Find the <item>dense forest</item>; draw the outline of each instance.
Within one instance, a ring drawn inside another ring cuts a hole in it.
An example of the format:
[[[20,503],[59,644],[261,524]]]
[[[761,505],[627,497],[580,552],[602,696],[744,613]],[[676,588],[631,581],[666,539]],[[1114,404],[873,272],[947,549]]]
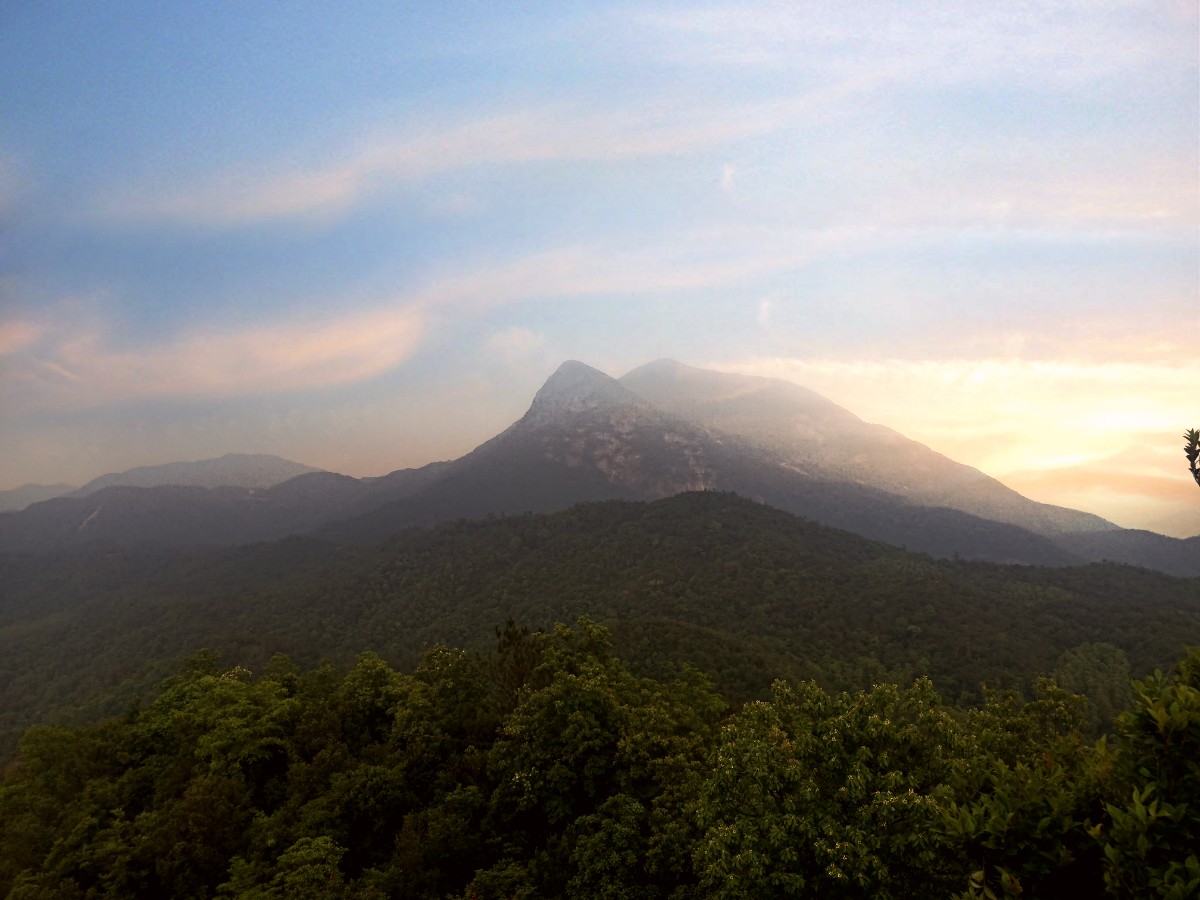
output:
[[[1005,897],[1192,897],[1200,886],[1193,836],[1200,832],[1200,653],[1200,581],[1110,563],[1058,569],[935,559],[826,527],[732,495],[700,492],[652,503],[594,502],[549,515],[521,515],[408,530],[369,548],[299,538],[217,552],[96,549],[63,555],[0,555],[0,701],[6,762],[0,794],[0,894],[16,898],[135,897]]]
[[[1183,657],[1173,674],[1138,681],[1109,741],[1088,742],[1082,701],[1046,680],[1028,701],[1009,691],[987,691],[983,705],[966,711],[945,706],[928,680],[832,693],[809,681],[775,683],[768,698],[731,708],[694,669],[669,682],[637,676],[615,655],[605,628],[586,621],[534,634],[509,623],[487,655],[431,646],[411,673],[400,673],[371,653],[342,673],[329,664],[305,672],[278,656],[259,674],[198,654],[149,701],[99,725],[32,728],[0,786],[0,893],[12,898],[293,898],[778,897],[1193,897],[1200,889],[1200,651]]]
[[[768,698],[773,679],[814,680],[827,690],[855,690],[881,682],[904,684],[926,674],[949,704],[981,703],[983,686],[1029,691],[1037,676],[1054,674],[1065,686],[1090,696],[1096,725],[1111,720],[1130,677],[1170,666],[1185,646],[1200,644],[1200,581],[1110,563],[1062,569],[937,560],[822,526],[732,495],[703,491],[652,503],[616,502],[585,504],[551,515],[523,515],[407,530],[372,548],[348,547],[299,538],[214,553],[96,550],[52,556],[0,555],[0,757],[11,752],[23,730],[35,723],[80,724],[144,698],[186,656],[203,647],[219,652],[228,663],[260,671],[275,653],[285,653],[306,669],[326,659],[345,666],[366,649],[405,671],[416,664],[424,647],[438,643],[484,651],[495,626],[508,618],[539,626],[587,615],[609,627],[618,652],[636,674],[669,681],[684,663],[703,670],[729,702]]]

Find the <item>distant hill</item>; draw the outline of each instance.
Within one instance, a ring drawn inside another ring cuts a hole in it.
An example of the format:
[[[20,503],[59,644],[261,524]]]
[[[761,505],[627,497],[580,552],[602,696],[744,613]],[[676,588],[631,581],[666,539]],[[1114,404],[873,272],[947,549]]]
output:
[[[230,454],[217,458],[188,462],[174,462],[160,465],[139,467],[122,472],[103,475],[89,482],[70,495],[78,497],[87,496],[109,487],[152,487],[165,486],[266,488],[303,474],[322,470],[272,455],[260,454]]]
[[[15,489],[0,491],[0,512],[21,510],[35,503],[54,498],[75,490],[75,486],[64,484],[43,485],[30,483]]]
[[[1200,536],[1178,539],[1143,530],[1123,529],[1113,532],[1069,534],[1058,536],[1055,542],[1086,559],[1101,560],[1140,566],[1179,575],[1200,575]]]

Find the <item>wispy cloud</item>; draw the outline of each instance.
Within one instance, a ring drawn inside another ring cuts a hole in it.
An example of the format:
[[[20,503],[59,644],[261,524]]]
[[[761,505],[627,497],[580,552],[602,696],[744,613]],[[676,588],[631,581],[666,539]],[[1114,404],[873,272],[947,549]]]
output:
[[[765,327],[769,325],[776,296],[773,294],[765,297],[759,301],[756,320],[759,325]]]
[[[357,313],[329,322],[280,323],[244,329],[194,333],[134,349],[121,348],[102,328],[87,325],[76,328],[67,320],[50,327],[16,320],[0,327],[0,334],[20,337],[0,376],[0,387],[8,412],[16,414],[33,410],[74,410],[109,406],[152,398],[230,397],[353,383],[375,377],[401,364],[419,344],[426,330],[422,315],[404,306]]]
[[[43,330],[32,322],[15,320],[7,322],[0,322],[0,362],[6,357],[16,353],[34,344]]]
[[[136,223],[171,222],[193,227],[230,227],[339,217],[361,205],[443,174],[481,168],[654,159],[795,132],[797,151],[823,146],[824,162],[848,192],[880,192],[882,199],[867,211],[886,222],[912,224],[914,211],[939,211],[938,222],[1020,228],[1067,221],[1107,227],[1195,219],[1194,160],[1158,159],[1101,146],[1060,146],[1061,134],[983,135],[976,146],[960,129],[949,145],[919,128],[916,136],[888,110],[895,100],[951,82],[1070,90],[1080,82],[1154,74],[1164,65],[1185,66],[1196,54],[1187,44],[1196,27],[1194,4],[1063,3],[1033,4],[845,4],[837,8],[792,4],[638,7],[595,16],[593,55],[617,54],[627,63],[667,61],[681,78],[671,84],[651,78],[645,91],[602,97],[570,89],[443,112],[437,117],[296,138],[285,158],[250,161],[187,183],[117,185],[87,215]],[[724,194],[744,194],[739,164],[726,160],[718,180]],[[786,67],[768,83],[739,73],[740,66]],[[689,72],[689,65],[724,72],[721,90]],[[772,185],[767,193],[795,204],[795,192]],[[822,134],[814,126],[840,121],[847,131]],[[1163,19],[1179,21],[1179,28],[1162,27]]]
[[[755,229],[700,230],[653,240],[611,240],[562,246],[471,269],[447,270],[410,295],[411,303],[423,309],[435,310],[453,306],[462,311],[474,312],[518,302],[591,297],[660,295],[671,292],[710,289],[801,266],[820,255],[835,252],[860,236],[837,229],[809,231],[804,245],[796,246],[791,240],[769,239]]]
[[[358,141],[347,141],[342,149],[319,154],[333,161],[296,166],[283,171],[269,163],[218,173],[201,183],[181,187],[146,185],[125,189],[100,203],[99,216],[132,221],[170,221],[203,226],[244,225],[267,221],[341,214],[375,190],[418,182],[442,173],[483,165],[496,166],[533,163],[604,161],[665,156],[775,130],[834,96],[826,90],[793,97],[713,108],[673,97],[661,97],[634,107],[599,110],[578,104],[553,104],[504,112],[470,115],[422,128],[404,128]]]
[[[695,234],[652,245],[621,243],[567,246],[495,263],[434,273],[421,285],[395,294],[387,304],[369,303],[350,308],[342,299],[320,304],[310,298],[304,305],[311,310],[326,306],[339,310],[335,317],[291,312],[289,318],[240,329],[211,324],[127,349],[114,337],[121,330],[105,318],[113,297],[40,304],[42,312],[0,321],[0,390],[7,412],[98,408],[153,398],[227,397],[346,384],[374,378],[403,364],[419,344],[439,328],[454,331],[455,323],[495,308],[522,303],[617,295],[633,296],[709,288],[798,264],[796,254],[783,249],[750,257],[721,251],[722,234]],[[494,334],[487,345],[495,353],[512,356],[536,349],[544,338],[531,328],[515,327]]]
[[[896,79],[922,78],[940,83],[1001,78],[1010,83],[1057,84],[1087,81],[1153,65],[1187,47],[1195,33],[1195,4],[1170,0],[1146,3],[1058,2],[996,4],[970,1],[950,4],[935,3],[898,5],[882,1],[849,4],[767,3],[750,6],[724,3],[668,8],[645,6],[631,12],[630,42],[653,42],[659,52],[676,63],[719,68],[753,67],[832,74],[860,68],[866,63]],[[1164,19],[1176,27],[1162,28]]]

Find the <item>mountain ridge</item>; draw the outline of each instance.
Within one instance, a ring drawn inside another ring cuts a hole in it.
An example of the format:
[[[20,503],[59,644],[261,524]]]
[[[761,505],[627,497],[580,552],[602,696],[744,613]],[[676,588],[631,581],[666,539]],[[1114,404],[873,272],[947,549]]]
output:
[[[113,486],[138,487],[177,486],[267,488],[299,475],[322,471],[318,468],[294,462],[272,454],[227,453],[220,457],[136,467],[120,472],[106,474],[93,479],[72,492],[70,496],[83,497]]]
[[[0,512],[13,511],[20,511],[36,503],[55,498],[76,490],[78,486],[62,483],[49,485],[33,483],[27,483],[16,488],[0,491]]]

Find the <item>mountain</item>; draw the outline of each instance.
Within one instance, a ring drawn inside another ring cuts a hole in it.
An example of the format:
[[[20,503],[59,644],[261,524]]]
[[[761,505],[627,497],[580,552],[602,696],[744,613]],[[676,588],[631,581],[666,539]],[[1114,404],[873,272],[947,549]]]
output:
[[[1180,576],[1200,576],[1200,536],[1178,539],[1143,530],[1133,529],[1121,529],[1113,532],[1069,534],[1059,536],[1055,540],[1059,545],[1086,559],[1108,561],[1140,566]]]
[[[0,549],[9,552],[42,552],[94,544],[120,546],[226,546],[276,538],[317,525],[322,519],[305,503],[272,502],[249,488],[164,485],[153,487],[109,486],[86,496],[59,497],[32,506],[19,513],[0,513]]]
[[[336,473],[314,470],[267,488],[161,485],[150,487],[113,485],[85,495],[71,494],[35,504],[20,512],[0,513],[0,552],[45,552],[93,545],[131,547],[221,547],[273,540],[310,531],[334,519],[352,517],[398,497],[404,497],[436,478],[441,462],[417,469],[401,470],[379,478],[358,479]]]
[[[343,540],[376,540],[407,526],[509,513],[554,511],[581,501],[662,497],[688,488],[705,488],[704,472],[687,469],[687,463],[673,458],[688,471],[663,471],[642,466],[639,451],[654,443],[675,442],[683,458],[688,456],[687,438],[671,433],[672,421],[601,372],[573,360],[561,365],[537,393],[527,413],[518,422],[458,460],[446,464],[422,487],[359,516],[324,528],[320,535]]]
[[[883,427],[870,425],[818,395],[787,382],[708,372],[665,360],[637,369],[618,381],[582,363],[569,360],[548,379],[521,420],[461,458],[365,479],[311,471],[268,488],[172,486],[104,488],[83,496],[60,497],[18,513],[0,513],[0,551],[43,551],[90,544],[189,546],[242,544],[307,533],[337,541],[378,541],[401,529],[456,519],[560,510],[584,500],[656,500],[686,491],[713,490],[729,492],[877,540],[936,556],[1055,566],[1109,558],[1183,575],[1200,574],[1196,542],[1122,530],[1098,517],[1033,502],[984,475]]]
[[[736,436],[770,450],[811,477],[869,485],[926,506],[948,507],[994,521],[1005,522],[1043,534],[1116,531],[1117,525],[1091,514],[1032,501],[976,469],[954,461],[886,427],[868,423],[812,391],[784,380],[715,372],[691,367],[665,358],[638,368],[620,378],[620,383],[659,408],[714,431]]]
[[[144,467],[102,476],[76,490],[32,505],[19,512],[0,513],[0,551],[39,552],[91,544],[185,546],[226,546],[273,539],[314,528],[338,511],[359,486],[358,480],[330,473],[272,455],[229,454],[221,458]],[[281,487],[295,478],[317,479],[306,489]]]
[[[75,486],[64,484],[44,485],[30,483],[14,489],[0,491],[0,512],[21,510],[35,503],[54,498],[75,490]]]
[[[720,434],[659,408],[612,378],[577,361],[564,363],[539,391],[526,414],[509,429],[443,469],[440,478],[408,496],[350,520],[332,523],[319,531],[322,536],[344,540],[378,540],[402,528],[458,518],[557,510],[583,500],[626,499],[654,500],[686,491],[707,490],[729,491],[834,526],[938,556],[952,556],[1060,566],[1081,560],[1078,556],[1025,529],[972,516],[956,510],[920,506],[868,485],[815,478],[769,448],[729,434]]]
[[[83,497],[113,486],[138,487],[181,486],[213,488],[222,487],[267,488],[302,474],[317,472],[321,470],[272,455],[260,454],[231,454],[219,458],[188,462],[174,462],[161,465],[138,467],[123,472],[106,474],[95,479],[73,492],[72,496]]]

